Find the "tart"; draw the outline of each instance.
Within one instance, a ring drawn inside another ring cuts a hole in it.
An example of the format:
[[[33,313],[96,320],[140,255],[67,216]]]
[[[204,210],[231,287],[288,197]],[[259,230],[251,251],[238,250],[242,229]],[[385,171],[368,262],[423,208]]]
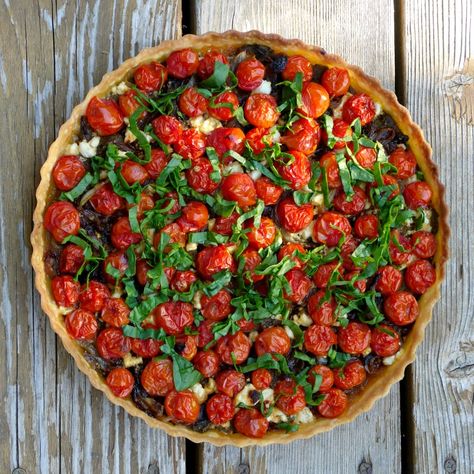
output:
[[[148,49],[107,75],[74,110],[70,119],[62,126],[42,168],[34,220],[32,261],[44,311],[79,367],[111,401],[171,435],[223,445],[284,443],[327,431],[364,413],[398,381],[413,358],[437,299],[447,256],[448,231],[442,185],[423,134],[394,96],[361,71],[319,48],[270,34],[229,32],[189,36]]]

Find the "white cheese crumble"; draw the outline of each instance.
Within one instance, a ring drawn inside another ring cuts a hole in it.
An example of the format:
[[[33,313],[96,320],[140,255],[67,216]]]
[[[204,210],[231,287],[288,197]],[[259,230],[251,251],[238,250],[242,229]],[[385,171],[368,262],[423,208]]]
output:
[[[278,424],[278,423],[287,422],[288,418],[286,414],[285,414],[279,409],[275,407],[274,407],[271,413],[266,417],[268,421]]]
[[[190,389],[195,395],[199,403],[202,404],[207,400],[208,396],[204,388],[200,383],[197,383],[190,388]]]
[[[277,143],[280,142],[281,135],[277,127],[275,126],[270,129],[270,135],[273,143]]]
[[[207,135],[216,129],[222,127],[222,123],[218,120],[212,117],[205,118],[203,114],[199,116],[195,117],[189,119],[189,123],[191,127],[198,130],[203,133]]]
[[[189,242],[191,243],[187,243],[186,248],[185,246],[186,251],[190,252],[195,251],[197,250],[198,246],[198,244],[197,243]]]
[[[193,307],[196,309],[200,309],[202,308],[201,303],[200,301],[203,293],[202,292],[198,290],[194,295],[192,302],[193,302]]]
[[[393,364],[397,358],[401,355],[402,351],[402,349],[400,349],[397,353],[391,356],[383,358],[383,363],[385,366],[389,366]]]
[[[310,202],[314,207],[321,208],[324,206],[324,196],[323,194],[316,193],[311,197]]]
[[[368,355],[372,352],[370,345],[363,351],[362,355],[364,356],[364,357]]]
[[[254,170],[250,172],[249,175],[254,182],[262,176],[261,172],[257,170]]]
[[[294,419],[295,423],[299,424],[303,424],[312,422],[314,420],[314,416],[311,411],[308,407],[306,407],[302,409],[302,410],[295,414],[295,418]]]
[[[226,176],[232,174],[239,173],[243,173],[244,171],[241,165],[238,161],[232,161],[231,163],[223,167],[223,174]]]
[[[208,379],[203,386],[204,389],[207,395],[209,395],[216,392],[217,391],[217,387],[214,379],[212,377]]]
[[[249,338],[252,344],[253,343],[254,343],[257,338],[259,334],[258,331],[253,331],[249,333]]]
[[[382,107],[380,103],[374,101],[375,107],[375,117],[376,117],[384,112],[383,111]]]
[[[300,309],[299,313],[293,316],[293,319],[292,317],[294,323],[300,326],[307,327],[311,326],[313,323],[313,321],[303,308],[301,309]]]
[[[79,143],[79,151],[82,156],[86,158],[91,158],[95,156],[97,152],[97,148],[100,143],[100,137],[96,136],[97,137],[94,137],[89,141],[84,140]]]
[[[76,143],[72,143],[65,147],[64,154],[67,155],[79,155],[80,153],[79,145]]]
[[[252,400],[249,395],[249,393],[256,390],[255,386],[252,385],[254,384],[248,384],[235,396],[234,401],[234,403],[236,406],[241,403],[247,406],[252,406],[256,404]]]
[[[294,339],[294,334],[292,330],[287,326],[285,326],[284,329],[286,333],[290,339]]]
[[[128,91],[131,88],[123,81],[118,84],[117,84],[112,87],[111,92],[114,95],[121,95]]]
[[[342,98],[339,104],[336,108],[333,109],[333,118],[342,118],[342,111],[344,103],[353,95],[349,93],[346,93]]]
[[[314,222],[313,220],[307,227],[298,232],[294,233],[290,233],[283,229],[281,229],[282,235],[285,241],[288,241],[294,243],[305,243],[307,240],[312,238]]]
[[[256,88],[252,90],[252,94],[258,94],[256,93],[265,94],[271,94],[272,87],[271,86],[271,81],[263,80],[261,84]]]
[[[123,363],[126,368],[132,367],[141,364],[144,360],[140,357],[134,357],[130,354],[132,353],[127,353],[123,358]]]

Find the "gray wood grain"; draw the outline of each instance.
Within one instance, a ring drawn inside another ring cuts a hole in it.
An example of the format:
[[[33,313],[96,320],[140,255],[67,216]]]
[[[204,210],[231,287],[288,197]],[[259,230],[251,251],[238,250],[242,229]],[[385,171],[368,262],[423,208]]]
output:
[[[438,303],[414,366],[415,403],[414,408],[415,438],[415,472],[474,473],[474,332],[472,283],[474,278],[474,256],[472,206],[474,195],[472,183],[474,172],[474,133],[472,112],[474,108],[474,4],[468,0],[445,0],[438,2],[407,0],[405,11],[407,104],[415,120],[420,123],[433,149],[433,156],[440,169],[441,179],[446,186],[446,199],[449,207],[452,236],[450,242],[451,254],[441,299]]]
[[[39,169],[61,124],[89,89],[100,80],[101,76],[144,47],[158,43],[162,39],[180,36],[181,30],[181,9],[179,0],[49,1],[0,1],[0,107],[6,116],[0,123],[1,164],[0,183],[0,341],[0,356],[3,362],[0,369],[0,473],[7,473],[20,467],[28,473],[85,473],[89,472],[120,473],[185,473],[185,443],[148,428],[141,420],[133,419],[105,399],[78,370],[55,336],[41,310],[33,285],[29,239],[35,191],[39,176]]]
[[[299,38],[309,43],[322,46],[329,52],[342,55],[349,61],[362,67],[369,73],[379,78],[386,87],[393,89],[395,82],[394,24],[393,3],[387,0],[376,2],[358,2],[356,9],[350,0],[340,0],[332,2],[311,2],[302,0],[254,1],[246,0],[221,2],[214,0],[196,0],[195,5],[195,20],[196,32],[221,31],[234,28],[243,31],[253,29],[281,34],[289,38]],[[316,473],[379,472],[386,474],[400,472],[401,448],[399,387],[395,385],[387,397],[377,403],[371,412],[360,417],[353,423],[306,441],[302,441],[286,446],[273,446],[266,448],[239,449],[235,448],[215,448],[205,444],[201,449],[202,473],[285,473],[289,472],[297,474]],[[368,17],[371,19],[370,28],[366,26]]]

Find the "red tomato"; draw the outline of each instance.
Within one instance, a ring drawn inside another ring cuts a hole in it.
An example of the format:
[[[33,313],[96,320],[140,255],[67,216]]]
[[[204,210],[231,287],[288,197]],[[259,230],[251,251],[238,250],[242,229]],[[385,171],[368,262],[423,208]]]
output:
[[[200,407],[199,402],[194,393],[188,390],[181,392],[177,392],[173,390],[166,396],[165,403],[165,410],[168,416],[172,417],[175,421],[187,424],[191,424],[197,421],[200,411]]]
[[[315,324],[323,326],[332,326],[335,322],[335,315],[336,303],[333,297],[326,298],[326,290],[319,290],[309,298],[307,307],[309,315]]]
[[[172,116],[159,116],[152,121],[153,129],[158,138],[164,143],[169,145],[177,142],[180,138],[182,134],[183,130],[182,124],[179,120]]]
[[[269,128],[275,125],[280,115],[277,109],[276,99],[272,96],[267,94],[257,93],[249,96],[246,101],[244,107],[244,114],[247,121],[252,125],[256,127]]]
[[[206,138],[204,134],[199,131],[195,129],[188,129],[183,131],[179,140],[174,143],[174,147],[175,151],[186,159],[194,160],[204,155],[206,144]]]
[[[270,387],[273,378],[271,373],[267,369],[259,368],[251,373],[251,382],[257,390],[263,390]]]
[[[303,153],[296,151],[291,151],[289,152],[294,158],[293,162],[289,162],[284,164],[279,162],[275,165],[277,170],[283,179],[289,182],[290,187],[295,190],[299,190],[308,184],[311,178],[311,166],[308,157]]]
[[[261,218],[260,226],[257,228],[254,227],[253,219],[245,223],[245,227],[251,229],[249,233],[246,234],[249,242],[250,247],[258,250],[259,249],[267,247],[273,243],[275,239],[276,235],[276,228],[275,224],[271,218],[265,216]]]
[[[135,90],[128,90],[124,93],[118,96],[118,104],[120,109],[122,113],[125,117],[130,117],[137,109],[141,107],[141,104],[136,100],[137,94]],[[140,114],[139,119],[143,119],[146,115],[145,111]]]
[[[115,101],[111,99],[102,99],[97,97],[93,97],[88,104],[86,111],[86,117],[89,124],[99,135],[104,136],[112,135],[118,132],[123,126],[124,122],[122,113]]]
[[[167,80],[168,76],[168,71],[163,65],[157,62],[153,62],[139,66],[134,73],[134,81],[139,89],[145,92],[153,92],[161,89]]]
[[[189,201],[186,205],[182,210],[182,214],[178,221],[180,226],[184,232],[194,232],[202,229],[207,225],[209,218],[209,213],[206,205],[201,202],[197,201]]]
[[[368,169],[372,169],[376,161],[377,154],[374,148],[360,146],[359,150],[355,154],[356,159],[359,164],[364,168]],[[349,147],[352,148],[352,144],[349,144]]]
[[[75,187],[79,183],[86,173],[85,167],[79,157],[67,155],[68,156],[61,156],[57,161],[52,172],[52,177],[57,188],[62,191],[68,191]]]
[[[338,118],[334,118],[332,132],[335,138],[338,139],[335,143],[332,148],[335,150],[341,150],[346,147],[346,142],[350,147],[351,143],[343,139],[350,139],[352,136],[352,131],[349,125],[343,120]],[[324,143],[327,144],[328,138],[326,131],[322,129],[321,136]]]
[[[279,222],[282,228],[289,232],[293,233],[298,232],[306,228],[311,222],[314,216],[314,210],[312,204],[304,204],[300,206],[296,204],[291,196],[287,196],[278,203],[276,212],[278,217]]]
[[[399,147],[392,152],[389,157],[389,162],[397,168],[397,172],[395,174],[396,177],[401,180],[407,179],[414,175],[416,171],[417,162],[412,152]]]
[[[168,359],[156,360],[151,360],[145,367],[140,377],[141,384],[148,394],[152,396],[166,396],[170,391],[174,390],[172,361]]]
[[[227,200],[235,201],[242,208],[247,208],[256,204],[257,196],[254,183],[250,176],[244,173],[234,173],[224,178],[221,185],[222,196]]]
[[[258,356],[268,353],[273,353],[287,355],[291,347],[291,341],[285,330],[280,326],[274,326],[265,329],[258,335],[254,343],[255,351]]]
[[[128,369],[121,367],[116,367],[110,371],[106,378],[106,382],[112,393],[116,396],[121,398],[125,398],[129,396],[133,389],[135,380],[132,374]]]
[[[331,97],[337,97],[345,95],[348,91],[350,86],[350,80],[349,75],[347,69],[337,67],[333,67],[326,70],[323,74],[321,78],[321,84],[327,91]]]
[[[415,321],[419,314],[419,310],[418,303],[414,296],[410,293],[405,291],[397,291],[386,296],[384,303],[384,311],[387,318],[396,325],[401,326],[409,325]]]
[[[353,188],[354,192],[349,201],[345,192],[341,190],[337,192],[333,200],[333,204],[335,209],[346,215],[350,215],[352,216],[360,213],[364,210],[367,203],[367,196],[362,188],[355,186]]]
[[[145,286],[148,280],[147,274],[149,270],[151,270],[152,267],[148,265],[148,263],[143,259],[138,259],[136,263],[136,278],[139,284],[143,286]]]
[[[100,356],[104,359],[110,360],[111,359],[122,359],[130,350],[130,339],[123,335],[122,329],[110,327],[102,330],[97,337],[96,344],[97,350]]]
[[[328,187],[332,189],[336,189],[341,187],[342,183],[340,179],[339,169],[336,158],[336,154],[333,152],[327,152],[321,157],[319,162],[321,167],[325,170]]]
[[[269,129],[265,128],[257,128],[252,129],[248,131],[246,135],[246,139],[247,143],[255,154],[261,153],[265,148],[267,144],[270,145],[272,144],[272,138],[269,133]]]
[[[191,167],[185,173],[189,186],[196,191],[205,194],[212,194],[219,186],[219,181],[214,181],[211,177],[211,173],[214,171],[211,163],[209,159],[205,157],[201,157],[193,160]]]
[[[79,297],[79,301],[81,309],[87,310],[92,312],[96,312],[101,311],[104,307],[106,302],[110,297],[111,295],[109,290],[105,284],[98,282],[94,280],[91,280],[88,285],[83,285],[80,292]]]
[[[268,178],[264,176],[262,176],[255,181],[255,185],[256,193],[258,198],[263,200],[266,206],[276,204],[283,192],[283,188],[276,184]]]
[[[379,326],[372,329],[371,338],[371,348],[375,354],[381,357],[388,357],[393,355],[398,352],[401,345],[400,337],[397,331],[392,327],[386,324],[380,324]]]
[[[96,318],[93,313],[80,309],[76,309],[76,310],[66,315],[65,324],[66,329],[69,335],[75,339],[80,340],[94,340],[98,327],[98,323]]]
[[[375,116],[376,110],[374,102],[367,94],[362,93],[351,96],[344,104],[342,116],[345,121],[350,124],[359,117],[362,127],[372,121]]]
[[[294,122],[290,130],[286,134],[281,137],[281,143],[287,146],[289,150],[293,150],[309,155],[316,151],[321,135],[319,124],[312,119],[302,118]]]
[[[329,391],[329,389],[333,386],[334,382],[334,375],[332,370],[328,367],[324,365],[314,365],[308,373],[308,381],[313,385],[315,381],[315,375],[320,375],[322,378],[318,391],[321,393],[325,393]]]
[[[317,288],[326,288],[332,275],[338,266],[340,266],[338,261],[333,261],[328,263],[320,265],[316,272],[313,276],[313,280]],[[342,269],[338,268],[337,272],[338,280],[341,274],[341,270]]]
[[[403,193],[404,198],[407,205],[410,209],[416,209],[420,207],[427,207],[431,204],[432,193],[431,189],[427,183],[422,181],[417,181],[407,185],[404,190]]]
[[[351,226],[347,218],[340,214],[339,213],[327,211],[320,215],[317,219],[314,226],[313,234],[316,241],[322,244],[325,244],[331,247],[336,246],[341,238],[341,237],[346,236],[351,234]]]
[[[302,105],[296,111],[305,116],[313,118],[317,118],[323,115],[329,107],[330,101],[329,94],[323,86],[314,82],[307,82],[303,84],[302,95]]]
[[[354,355],[360,355],[370,346],[370,330],[369,325],[358,322],[350,322],[345,328],[341,327],[338,332],[338,337],[337,337],[339,348],[346,353]]]
[[[228,64],[228,61],[225,55],[217,51],[208,51],[200,61],[198,66],[197,73],[201,79],[205,80],[213,74],[216,61],[217,61],[223,64]]]
[[[126,256],[124,251],[117,251],[109,254],[102,263],[102,268],[103,274],[107,282],[113,285],[116,283],[116,278],[115,278],[107,272],[107,268],[110,264],[114,269],[118,270],[120,275],[119,279],[123,276],[128,267],[128,260]]]
[[[52,235],[56,242],[61,243],[68,235],[77,235],[80,228],[80,220],[79,213],[73,204],[65,201],[57,201],[49,206],[44,215],[44,226],[48,232]]]
[[[306,402],[304,389],[293,380],[289,379],[278,381],[275,387],[276,406],[284,413],[287,415],[294,415],[306,407]]]
[[[143,184],[149,177],[147,170],[141,165],[131,160],[126,160],[121,166],[120,172],[122,176],[129,185],[132,185],[137,182]]]
[[[207,111],[208,104],[208,100],[202,95],[198,92],[197,88],[193,87],[189,87],[181,94],[178,100],[178,104],[180,111],[189,117],[196,117],[202,114]]]
[[[393,264],[397,265],[401,265],[407,263],[412,257],[412,247],[410,239],[400,233],[397,229],[393,229],[390,234],[390,239],[389,250],[390,258]]]
[[[252,344],[247,336],[241,330],[232,335],[229,334],[220,338],[217,343],[216,351],[224,363],[231,365],[234,363],[238,365],[246,361],[249,355]]]
[[[423,294],[433,285],[436,280],[436,272],[432,264],[427,260],[418,260],[406,267],[404,279],[406,285],[414,294]]]
[[[264,279],[264,275],[255,274],[255,269],[261,262],[261,258],[257,251],[249,248],[248,248],[242,253],[241,257],[244,261],[243,274],[244,272],[245,278],[246,283],[251,281],[255,282],[260,281]]]
[[[304,83],[311,80],[313,75],[313,71],[312,66],[309,60],[302,56],[298,55],[294,55],[289,57],[286,65],[284,69],[281,74],[283,79],[287,81],[294,81],[298,72],[302,74],[303,78],[302,79]]]
[[[232,228],[238,219],[239,215],[235,212],[228,217],[217,216],[215,222],[214,226],[212,230],[217,233],[224,235],[230,236],[233,232]]]
[[[219,127],[210,133],[207,138],[208,146],[213,147],[220,158],[230,150],[240,153],[243,151],[245,143],[245,133],[239,128],[233,128]],[[232,157],[226,157],[224,161],[226,163],[232,161]]]
[[[379,268],[375,282],[375,289],[383,295],[387,295],[394,292],[398,291],[400,289],[402,282],[402,275],[400,271],[392,266],[385,266],[380,268]]]
[[[218,355],[212,350],[208,350],[206,351],[198,351],[193,359],[193,363],[196,369],[205,377],[212,377],[218,372],[220,363]]]
[[[359,269],[354,263],[352,259],[352,254],[356,248],[360,245],[360,241],[351,235],[348,235],[343,243],[341,247],[341,256],[343,259],[343,266],[344,270],[348,270],[350,271]]]
[[[169,75],[178,79],[184,79],[193,75],[197,70],[199,66],[199,59],[198,54],[194,51],[190,49],[182,49],[184,50],[175,51],[170,54],[166,62]]]
[[[96,190],[92,196],[89,201],[95,211],[102,215],[109,216],[124,206],[124,200],[118,195],[114,192],[110,183],[105,183]]]
[[[201,322],[197,329],[198,333],[196,342],[198,347],[201,348],[205,347],[208,344],[214,339],[214,335],[212,331],[212,327],[213,327],[215,323],[211,321],[206,320]]]
[[[197,281],[197,277],[194,271],[186,270],[188,271],[181,271],[177,270],[174,274],[170,284],[170,287],[172,290],[184,293],[189,291],[193,283]]]
[[[399,185],[397,179],[394,177],[390,175],[383,175],[382,177],[384,186],[390,186],[393,190],[389,197],[389,199],[393,199],[394,197],[400,193]],[[369,193],[372,188],[377,188],[379,187],[377,183],[373,182],[374,183],[368,183],[367,186],[367,193],[368,191]]]
[[[345,410],[347,406],[347,396],[342,390],[335,388],[331,388],[325,395],[325,399],[316,407],[320,415],[326,418],[335,418],[341,415]]]
[[[129,319],[130,309],[122,298],[108,298],[101,312],[101,317],[104,322],[111,326],[116,327],[121,327],[126,325],[129,323]]]
[[[65,273],[76,274],[84,262],[84,253],[83,249],[79,246],[74,244],[67,244],[62,250],[60,255],[59,264],[59,269],[61,273]]]
[[[154,321],[157,327],[164,329],[165,332],[170,335],[178,335],[183,333],[185,328],[190,326],[194,323],[193,310],[193,306],[189,303],[178,301],[169,301],[159,305],[153,310],[154,316]]]
[[[212,321],[220,321],[226,318],[230,314],[231,310],[231,301],[232,297],[230,293],[222,288],[219,292],[212,296],[207,296],[203,294],[200,300],[201,308],[201,312],[205,319]]]
[[[366,381],[367,375],[364,367],[361,361],[355,360],[356,361],[349,362],[344,368],[334,369],[334,385],[338,388],[344,390],[348,390],[360,385]]]
[[[180,224],[173,222],[163,227],[160,231],[155,234],[154,239],[154,246],[158,248],[160,241],[162,232],[168,235],[170,239],[169,244],[177,243],[183,248],[186,244],[187,239],[186,234],[183,230]]]
[[[286,278],[292,291],[289,295],[284,291],[284,297],[289,301],[300,304],[306,297],[311,289],[312,283],[309,277],[300,269],[296,268],[292,268],[285,274],[285,278]]]
[[[224,270],[229,270],[234,273],[235,269],[235,263],[233,258],[227,247],[224,244],[211,247],[206,247],[197,254],[196,261],[196,268],[202,277],[207,280],[212,280],[212,276],[217,273]]]
[[[284,257],[289,256],[291,261],[295,262],[296,264],[295,268],[304,268],[304,262],[296,255],[296,251],[302,254],[306,254],[306,251],[302,245],[295,243],[289,242],[279,248],[278,256],[278,260],[281,261]]]
[[[377,216],[373,214],[365,214],[357,218],[354,224],[354,232],[356,236],[362,239],[373,239],[379,236],[378,226],[379,228],[379,220]]]
[[[247,409],[245,408],[238,411],[234,417],[233,424],[236,431],[246,436],[254,438],[263,438],[269,428],[269,422],[257,409],[253,408]]]
[[[337,337],[331,327],[314,324],[304,331],[304,346],[306,350],[317,356],[326,356],[332,345],[336,344],[337,340]]]
[[[216,394],[210,398],[206,405],[206,412],[211,423],[216,425],[220,425],[226,423],[232,419],[235,413],[235,408],[232,399],[228,396],[224,394]]]
[[[144,213],[154,208],[155,203],[152,196],[148,195],[150,194],[141,193],[140,196],[137,209],[137,219],[140,220],[144,217]],[[133,204],[128,204],[127,206],[129,209],[136,206]]]
[[[176,343],[175,350],[184,358],[189,361],[190,361],[195,357],[197,353],[197,349],[196,338],[194,335],[183,335],[185,336],[180,336],[176,339]]]
[[[208,112],[210,116],[222,121],[227,121],[232,119],[236,110],[239,106],[239,101],[237,95],[233,92],[229,91],[225,91],[212,99],[211,100],[208,106]]]
[[[215,379],[217,390],[229,396],[229,397],[233,397],[244,388],[246,383],[244,374],[232,369],[228,369],[218,373]]]
[[[363,294],[366,290],[367,286],[367,280],[362,278],[359,278],[360,272],[358,271],[350,271],[344,275],[344,279],[347,281],[351,281],[354,277],[358,278],[354,281],[353,285],[354,289],[356,289]]]
[[[436,241],[435,237],[432,233],[425,231],[417,231],[411,236],[411,240],[414,252],[417,257],[427,259],[433,257],[436,252]]]
[[[112,227],[111,234],[111,241],[113,246],[118,249],[121,250],[127,249],[130,245],[135,244],[141,241],[142,237],[141,233],[135,233],[131,231],[129,218],[125,216],[118,219]]]
[[[154,339],[131,339],[131,350],[138,356],[146,358],[151,358],[156,356],[161,353],[160,347],[162,344],[162,342]]]
[[[238,81],[238,87],[245,91],[250,91],[260,86],[263,80],[265,73],[265,66],[261,62],[254,58],[250,58],[242,61],[238,65],[235,73]]]

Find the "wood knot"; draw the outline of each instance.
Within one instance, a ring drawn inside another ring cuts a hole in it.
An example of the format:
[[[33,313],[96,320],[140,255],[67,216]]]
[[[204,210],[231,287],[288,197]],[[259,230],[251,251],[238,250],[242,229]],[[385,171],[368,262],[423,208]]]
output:
[[[359,465],[358,468],[358,474],[372,474],[373,470],[372,464],[371,462],[364,459],[363,460]]]
[[[467,58],[464,65],[463,69],[448,77],[447,77],[443,86],[445,95],[448,99],[453,110],[452,116],[458,121],[464,121],[470,125],[474,125],[474,58]]]
[[[18,467],[12,470],[12,474],[27,474],[27,471],[24,469],[20,467]]]
[[[248,464],[242,463],[240,464],[239,464],[237,472],[239,474],[250,474],[250,468]]]
[[[146,474],[160,474],[160,470],[157,462],[152,462],[154,463],[149,464]]]
[[[456,473],[457,461],[451,456],[446,459],[444,463],[444,469],[446,473],[452,474]]]

